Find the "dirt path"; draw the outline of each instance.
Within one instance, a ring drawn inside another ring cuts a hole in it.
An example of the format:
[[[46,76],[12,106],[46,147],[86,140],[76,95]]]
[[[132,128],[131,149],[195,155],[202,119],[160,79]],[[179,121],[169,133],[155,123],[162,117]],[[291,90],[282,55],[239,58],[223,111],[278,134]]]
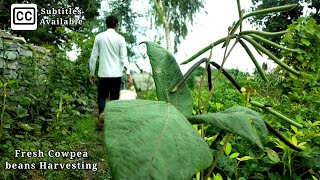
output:
[[[103,180],[107,180],[111,179],[110,172],[107,163],[107,157],[104,142],[104,131],[98,131],[95,129],[96,117],[90,116],[80,120],[75,123],[74,130],[70,138],[70,142],[74,141],[74,146],[75,150],[80,151],[87,151],[89,156],[84,162],[91,163],[98,163],[98,170],[96,171],[87,170],[83,171],[83,179],[88,180],[94,179]]]

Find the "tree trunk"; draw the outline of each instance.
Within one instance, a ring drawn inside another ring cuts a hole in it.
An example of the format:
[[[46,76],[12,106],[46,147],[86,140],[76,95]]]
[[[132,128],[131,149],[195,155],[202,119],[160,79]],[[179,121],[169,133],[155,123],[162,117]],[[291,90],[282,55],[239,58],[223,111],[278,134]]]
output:
[[[165,34],[166,41],[167,47],[167,49],[171,54],[173,51],[171,40],[170,31],[168,22],[164,22]]]
[[[159,13],[160,18],[161,16],[163,26],[165,31],[166,45],[167,43],[167,49],[171,54],[173,51],[172,45],[171,43],[170,30],[170,26],[166,16],[162,1],[163,0],[155,0],[155,4],[157,9],[158,9]]]

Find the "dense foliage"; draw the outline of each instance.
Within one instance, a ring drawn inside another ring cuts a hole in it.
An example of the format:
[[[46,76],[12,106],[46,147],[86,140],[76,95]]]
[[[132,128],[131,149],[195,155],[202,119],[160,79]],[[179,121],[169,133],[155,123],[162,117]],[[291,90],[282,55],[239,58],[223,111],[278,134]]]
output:
[[[319,1],[315,0],[280,0],[282,1],[274,0],[252,0],[253,5],[252,10],[259,10],[271,7],[284,5],[287,4],[299,4],[296,8],[286,12],[274,13],[264,16],[258,16],[252,17],[250,21],[256,25],[263,28],[263,30],[271,32],[275,32],[287,29],[288,25],[289,25],[300,17],[304,15],[303,13],[306,12],[305,16],[309,16],[314,18],[320,24],[320,5]],[[281,38],[279,37],[272,37],[271,40],[275,42],[280,42]],[[280,51],[270,46],[267,46],[267,48],[274,52],[278,53]]]
[[[34,57],[29,57],[21,60],[21,67],[18,71],[18,75],[17,79],[8,79],[2,75],[0,77],[0,103],[1,111],[0,115],[1,119],[0,134],[0,146],[1,168],[6,160],[12,162],[14,154],[14,150],[19,149],[33,151],[40,149],[52,148],[56,146],[55,143],[59,142],[60,137],[69,136],[73,129],[74,120],[91,111],[95,106],[95,87],[89,83],[86,74],[88,74],[87,64],[80,64],[77,62],[73,62],[67,59],[64,53],[52,50],[47,60],[35,53]],[[2,176],[10,179],[17,178],[19,179],[30,178],[31,174],[22,175],[22,174],[15,175],[15,171],[7,171],[2,168]],[[35,141],[36,145],[28,143],[30,141]],[[13,162],[21,162],[20,158]],[[44,141],[40,140],[43,138],[47,139]]]
[[[187,79],[181,72],[173,56],[158,44],[146,41],[148,55],[151,62],[156,88],[155,92],[147,92],[146,100],[126,101],[114,101],[107,104],[105,135],[94,130],[95,113],[96,85],[88,83],[88,61],[95,33],[92,27],[98,27],[98,33],[105,28],[102,21],[87,22],[83,31],[67,33],[71,42],[66,44],[70,49],[73,43],[82,48],[77,61],[69,61],[63,51],[52,48],[50,58],[37,57],[22,59],[17,79],[8,79],[2,74],[0,78],[0,176],[4,179],[108,179],[112,178],[117,179],[127,178],[136,179],[199,179],[207,177],[218,180],[223,179],[297,179],[320,179],[320,133],[319,64],[320,30],[315,20],[311,18],[299,18],[290,25],[286,31],[278,33],[266,33],[259,31],[241,31],[241,19],[253,14],[242,14],[238,3],[240,20],[231,28],[227,37],[213,43],[186,61],[192,61],[202,53],[224,42],[226,49],[232,50],[229,45],[232,39],[241,44],[257,67],[255,74],[244,73],[237,70],[224,70],[214,64],[201,68],[191,67],[197,71]],[[89,151],[89,158],[78,158],[71,162],[98,162],[100,166],[97,172],[77,170],[7,170],[3,167],[6,161],[18,163],[46,161],[51,162],[64,162],[69,160],[58,158],[14,158],[14,152],[17,148],[26,151],[44,150],[67,151]],[[257,51],[266,54],[280,66],[273,71],[260,66],[245,45],[252,44]],[[281,60],[262,46],[267,44],[280,49]],[[280,46],[265,40],[265,36],[272,36],[276,34],[281,40]],[[271,10],[279,11],[291,9],[295,6],[286,6]],[[209,64],[210,58],[199,61]],[[239,26],[241,32],[235,33]],[[212,70],[213,66],[219,70]],[[111,166],[110,172],[107,163]]]
[[[220,161],[212,163],[217,163],[217,169],[219,173],[214,174],[214,178],[220,179],[221,177],[235,179],[241,178],[250,179],[262,179],[267,176],[272,179],[306,179],[319,177],[319,130],[318,111],[314,110],[318,107],[318,101],[319,94],[317,82],[318,72],[307,67],[319,67],[318,53],[317,48],[319,47],[318,36],[318,26],[313,19],[302,18],[290,26],[283,38],[283,42],[285,47],[282,54],[286,63],[290,65],[290,68],[285,66],[274,55],[267,55],[281,65],[277,68],[278,70],[267,74],[274,78],[265,83],[260,80],[264,79],[263,74],[259,77],[250,77],[244,74],[245,78],[239,79],[238,84],[245,84],[241,89],[241,93],[245,96],[243,101],[232,105],[240,105],[251,106],[256,105],[255,100],[266,102],[264,106],[257,106],[262,109],[252,108],[260,112],[264,112],[263,118],[283,133],[282,137],[276,129],[278,139],[270,135],[265,148],[258,153],[258,149],[251,147],[249,151],[247,141],[241,138],[237,138],[230,140],[229,136],[219,144],[223,147],[219,147],[216,141],[219,137],[220,133],[217,134],[217,129],[222,129],[239,135],[245,138],[245,135],[240,133],[241,129],[249,126],[242,124],[243,128],[229,129],[227,125],[215,120],[217,119],[227,119],[227,117],[222,118],[224,113],[227,115],[230,110],[223,111],[222,107],[229,108],[232,101],[234,104],[234,92],[231,91],[233,96],[227,96],[229,88],[222,91],[215,91],[214,96],[209,103],[209,109],[222,113],[196,115],[188,118],[191,123],[202,122],[208,123],[211,119],[215,122],[210,125],[205,126],[207,136],[205,138],[213,149],[220,149],[215,155]],[[157,79],[158,74],[171,74],[168,72],[162,72],[162,68],[161,61],[168,56],[162,55],[157,50],[158,59],[150,52],[149,56],[152,61],[160,61],[154,68],[154,78]],[[194,100],[194,114],[202,113],[201,107],[199,107],[199,97],[196,89]],[[284,141],[289,138],[289,142],[303,150],[301,152],[290,149]],[[270,107],[288,115],[289,119],[270,110]],[[267,54],[271,54],[249,39],[244,38]],[[303,46],[310,46],[309,37],[315,47],[311,48]],[[239,121],[240,115],[234,115],[234,121]],[[295,119],[296,125],[287,124],[292,122],[289,118]],[[200,126],[196,127],[203,136],[203,131]],[[222,103],[217,103],[218,98],[224,99]],[[296,75],[294,75],[283,69],[284,67]],[[281,122],[276,118],[280,118],[288,122]],[[219,154],[224,149],[224,155]],[[158,100],[162,95],[158,93]],[[266,112],[273,114],[274,116],[268,115]],[[291,68],[301,71],[289,70]],[[163,82],[158,82],[160,87]],[[200,89],[199,93],[205,94]],[[238,158],[243,153],[244,157]],[[204,52],[200,51],[196,56]],[[214,42],[212,46],[219,43]],[[239,73],[235,72],[238,78]],[[149,47],[151,52],[153,47]],[[167,89],[172,89],[170,85]],[[261,70],[257,71],[261,74]],[[171,85],[175,83],[171,81]],[[291,82],[292,84],[286,85]]]
[[[256,90],[257,94],[250,98],[256,100],[265,102],[280,112],[295,120],[304,124],[305,128],[299,128],[291,126],[275,117],[260,110],[253,107],[256,110],[261,113],[262,118],[266,120],[284,134],[286,138],[304,148],[304,152],[298,152],[289,148],[275,137],[270,136],[266,142],[264,150],[260,150],[256,147],[252,146],[250,142],[240,137],[232,138],[229,142],[214,171],[215,178],[232,179],[238,179],[242,177],[246,179],[263,179],[267,176],[271,179],[291,179],[309,179],[319,177],[320,166],[320,160],[319,135],[320,129],[317,110],[308,109],[309,106],[318,106],[318,103],[300,103],[292,102],[287,96],[283,95],[283,90],[281,86],[284,82],[277,71],[273,70],[266,74],[271,81],[267,84],[257,75],[253,75],[235,70],[227,70],[237,82],[247,89]],[[217,84],[217,88],[208,107],[208,112],[221,112],[233,106],[244,106],[246,103],[246,96],[241,95],[225,77],[222,77]],[[205,126],[206,137],[204,138],[208,144],[212,144],[219,135],[217,126],[210,126]],[[193,109],[194,114],[198,113],[198,82],[193,91],[194,104]],[[213,150],[215,156],[223,144],[219,142]],[[152,100],[156,100],[156,94],[149,94],[146,98]],[[201,126],[195,126],[200,133]],[[207,93],[203,91],[203,96],[206,97]],[[314,118],[306,118],[311,116]]]

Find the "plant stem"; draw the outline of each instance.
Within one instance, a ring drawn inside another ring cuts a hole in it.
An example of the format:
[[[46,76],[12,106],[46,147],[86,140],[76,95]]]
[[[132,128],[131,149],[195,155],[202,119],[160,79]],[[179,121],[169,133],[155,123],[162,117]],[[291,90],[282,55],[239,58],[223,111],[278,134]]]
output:
[[[264,71],[261,67],[258,62],[255,58],[254,56],[246,44],[241,40],[240,39],[240,43],[243,47],[249,56],[256,67],[259,73],[260,74],[264,81],[269,82],[267,76],[266,76]]]
[[[201,77],[199,90],[198,103],[198,107],[201,114],[205,114],[205,109],[200,108],[202,107],[202,94],[204,79],[205,76],[207,71],[206,70],[209,65],[210,65],[210,61],[212,53],[212,49],[211,49],[209,58],[207,59],[206,66]]]
[[[286,170],[285,157],[287,156],[285,156],[287,152],[287,150],[284,150],[284,154],[282,158],[283,166],[283,177],[285,177]]]
[[[172,89],[171,92],[174,92],[178,90],[178,89],[190,76],[198,67],[200,65],[204,62],[209,61],[207,58],[202,58],[202,59],[195,63],[183,76],[178,82]]]
[[[235,179],[238,179],[238,170],[239,164],[241,161],[237,162],[235,162],[234,172],[235,174]]]
[[[268,50],[258,43],[253,39],[246,35],[242,35],[244,36],[240,36],[254,46],[255,48],[259,50],[265,54],[275,62],[279,65],[293,74],[298,75],[296,76],[300,75],[300,72],[294,69],[293,69],[289,66],[283,62],[272,53]]]
[[[226,140],[223,146],[220,150],[218,154],[213,161],[213,163],[211,167],[205,177],[205,180],[207,180],[209,178],[213,171],[217,163],[221,157],[227,144],[231,138],[233,134],[232,133],[228,133],[227,138],[226,136]]]
[[[201,100],[202,102],[202,94],[203,84],[205,73],[206,72],[204,69],[200,82],[200,84],[198,98],[198,108],[200,113],[203,114],[202,104]]]
[[[291,180],[292,178],[292,173],[291,160],[291,152],[289,152],[288,155],[288,166],[290,177]]]
[[[247,31],[243,31],[239,33],[240,37],[241,35],[254,34],[255,34],[263,36],[270,37],[280,36],[285,34],[287,33],[286,29],[285,31],[273,32],[260,31],[256,30],[245,30]]]
[[[240,29],[240,33],[242,30],[242,25],[243,15],[241,9],[240,0],[237,0],[237,6],[239,15]]]
[[[251,104],[264,110],[270,113],[279,118],[284,120],[293,125],[300,128],[303,128],[303,125],[294,121],[287,117],[272,109],[264,106],[264,105],[259,103],[255,101],[250,101]]]
[[[59,106],[57,116],[57,118],[58,122],[62,113],[63,97],[64,96],[60,95]]]
[[[246,102],[246,107],[249,108],[250,102],[250,92],[247,93]]]
[[[202,123],[201,126],[201,135],[203,139],[205,136],[204,127],[204,123]]]
[[[199,111],[201,114],[205,114],[205,110],[204,112],[201,107],[202,107],[202,95],[203,83],[206,72],[206,70],[210,64],[210,60],[212,56],[212,49],[211,49],[209,57],[206,62],[206,66],[204,70],[201,78],[199,90],[198,103],[198,107]],[[204,130],[204,123],[202,123],[201,126],[201,135],[203,139],[205,137]],[[203,180],[203,169],[200,173],[200,180]]]
[[[235,38],[238,35],[233,34],[235,35],[230,36],[230,37],[228,36],[220,39],[210,44],[204,48],[199,51],[195,54],[180,64],[186,64],[190,62],[198,57],[207,51],[220,44],[223,42],[225,42],[228,37],[231,39]]]
[[[296,4],[288,4],[290,5],[279,6],[265,9],[259,10],[254,11],[247,14],[243,16],[243,19],[247,18],[251,16],[255,16],[260,15],[271,13],[279,12],[288,11],[296,7],[298,5]]]
[[[173,52],[171,43],[170,30],[170,24],[165,12],[165,10],[162,0],[154,0],[155,5],[157,10],[158,10],[158,14],[161,18],[162,20],[161,24],[162,23],[165,30],[165,35],[167,47],[167,50],[171,53]]]
[[[211,99],[214,91],[214,89],[219,78],[221,73],[221,70],[223,66],[226,59],[226,54],[228,47],[229,44],[231,39],[230,38],[230,34],[228,34],[228,35],[225,42],[226,46],[225,48],[224,55],[221,67],[220,68],[218,71],[218,74],[216,75],[212,84],[212,89],[210,90],[208,95],[204,104],[204,111],[206,111],[208,103]]]
[[[279,49],[282,50],[293,52],[297,52],[301,51],[301,50],[289,48],[282,46],[281,45],[269,40],[262,37],[258,35],[254,34],[249,34],[249,36],[250,36],[256,40],[257,40],[263,43]]]
[[[226,41],[226,47],[223,60],[219,70],[218,69],[218,73],[214,79],[213,83],[212,84],[212,88],[208,96],[207,97],[207,98],[204,105],[204,110],[206,110],[208,105],[208,103],[211,99],[214,91],[215,86],[217,82],[220,77],[222,70],[227,58],[228,58],[238,41],[238,39],[235,41],[233,45],[230,49],[228,53],[227,52],[228,46],[231,39],[231,35],[229,35]]]
[[[242,93],[241,91],[241,87],[232,77],[229,73],[222,68],[221,69],[222,74],[224,74],[224,75],[235,87],[240,93]],[[210,62],[211,64],[212,65],[217,69],[219,70],[220,69],[220,65],[218,65],[218,64],[214,62]]]

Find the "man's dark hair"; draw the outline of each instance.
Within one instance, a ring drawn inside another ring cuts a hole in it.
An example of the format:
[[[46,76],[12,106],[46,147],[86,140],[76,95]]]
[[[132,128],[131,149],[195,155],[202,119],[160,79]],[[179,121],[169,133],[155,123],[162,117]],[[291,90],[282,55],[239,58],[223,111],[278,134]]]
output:
[[[116,28],[116,27],[118,24],[118,18],[116,16],[112,15],[111,15],[106,18],[106,22],[107,28]]]

